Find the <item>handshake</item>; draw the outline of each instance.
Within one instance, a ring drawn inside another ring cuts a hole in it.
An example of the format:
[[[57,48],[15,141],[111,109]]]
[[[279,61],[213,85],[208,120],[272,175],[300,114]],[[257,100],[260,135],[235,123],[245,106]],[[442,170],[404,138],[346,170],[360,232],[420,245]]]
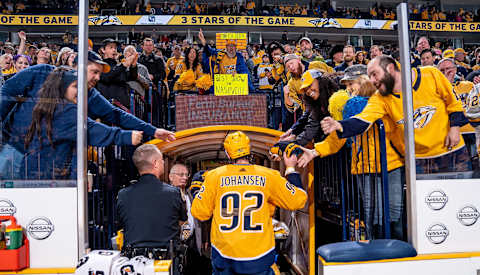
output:
[[[299,145],[294,142],[288,141],[280,141],[270,148],[270,157],[274,160],[279,161],[282,155],[284,156],[285,164],[288,166],[293,166],[297,165],[302,168],[306,167],[309,162],[319,154],[313,149],[308,149],[303,147]],[[290,165],[292,164],[287,163],[287,159],[292,159],[293,157],[295,160],[295,165]]]
[[[303,152],[300,145],[296,144],[295,142],[285,141],[281,141],[277,143],[272,147],[271,147],[269,152],[272,159],[277,160],[279,160],[281,156],[285,153],[286,153],[287,157],[291,157],[292,153],[293,154],[298,158]]]

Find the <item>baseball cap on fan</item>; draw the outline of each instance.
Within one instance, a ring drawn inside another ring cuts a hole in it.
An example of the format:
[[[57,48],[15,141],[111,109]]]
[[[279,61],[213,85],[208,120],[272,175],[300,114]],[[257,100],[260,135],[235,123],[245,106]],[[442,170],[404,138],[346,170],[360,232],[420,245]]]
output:
[[[319,70],[313,69],[306,71],[302,76],[301,80],[302,82],[300,89],[301,90],[303,90],[307,88],[312,85],[313,81],[318,78],[322,77],[323,73]]]
[[[305,40],[306,41],[307,41],[311,44],[313,45],[311,41],[308,37],[302,37],[299,41],[298,43],[301,44],[301,42]]]
[[[96,53],[92,51],[88,51],[88,61],[93,62],[99,64],[103,66],[103,73],[107,73],[109,72],[111,68],[110,65],[103,61],[101,57]],[[76,58],[75,56],[74,64],[77,64],[78,66],[78,54]]]
[[[353,65],[347,68],[345,71],[344,77],[340,80],[340,84],[344,84],[346,80],[347,81],[350,81],[358,79],[361,75],[367,75],[367,66],[362,64],[355,64],[357,65]]]

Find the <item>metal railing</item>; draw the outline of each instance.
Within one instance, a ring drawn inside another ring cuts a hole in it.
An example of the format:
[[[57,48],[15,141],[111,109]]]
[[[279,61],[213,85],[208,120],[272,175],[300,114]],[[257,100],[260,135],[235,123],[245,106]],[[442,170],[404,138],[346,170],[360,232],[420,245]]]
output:
[[[89,246],[92,249],[111,249],[111,237],[115,234],[117,227],[116,204],[116,198],[119,190],[129,185],[131,180],[137,179],[138,175],[131,159],[135,147],[131,146],[123,146],[111,145],[106,147],[89,147],[88,152],[88,220]],[[160,124],[162,120],[155,116],[155,102],[161,97],[156,97],[157,92],[150,88],[143,96],[131,89],[130,98],[130,109],[128,109],[115,100],[112,100],[112,104],[132,114],[141,119],[150,123]]]
[[[378,238],[390,238],[390,229],[388,177],[386,154],[385,132],[383,123],[379,119],[370,130],[347,141],[340,151],[333,155],[319,159],[315,163],[315,179],[317,208],[321,213],[320,219],[327,222],[341,227],[343,241],[350,240],[357,241]]]

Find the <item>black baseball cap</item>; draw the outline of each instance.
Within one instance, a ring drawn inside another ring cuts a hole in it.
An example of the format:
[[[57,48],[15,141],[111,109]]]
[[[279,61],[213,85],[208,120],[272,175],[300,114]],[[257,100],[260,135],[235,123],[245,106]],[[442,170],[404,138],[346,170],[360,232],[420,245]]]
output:
[[[116,46],[120,45],[120,42],[111,38],[108,38],[102,41],[103,46],[105,46],[112,43],[115,44],[116,44]]]
[[[333,46],[330,52],[330,54],[329,54],[331,59],[333,59],[333,57],[336,53],[341,52],[343,53],[343,50],[344,46],[342,45],[337,45]]]
[[[367,75],[367,66],[362,64],[355,64],[357,65],[353,65],[347,68],[345,71],[344,77],[340,80],[340,84],[344,84],[344,81],[350,81],[358,79],[361,75]]]
[[[99,54],[96,53],[92,51],[88,51],[88,61],[103,65],[103,73],[107,73],[109,72],[111,68],[109,64],[103,61]],[[76,58],[75,56],[74,64],[78,64],[78,54]]]

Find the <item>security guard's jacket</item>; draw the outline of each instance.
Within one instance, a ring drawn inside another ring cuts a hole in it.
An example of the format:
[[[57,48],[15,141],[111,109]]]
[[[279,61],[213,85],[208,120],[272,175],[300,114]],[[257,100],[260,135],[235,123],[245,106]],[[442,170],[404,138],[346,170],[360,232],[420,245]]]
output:
[[[141,176],[137,182],[122,190],[118,193],[117,208],[117,213],[120,223],[120,227],[124,229],[125,242],[125,246],[129,245],[133,247],[143,247],[164,248],[168,247],[170,240],[178,240],[180,235],[180,226],[179,221],[187,221],[187,214],[184,202],[181,197],[180,190],[177,188],[162,182],[152,174],[146,174]]]

